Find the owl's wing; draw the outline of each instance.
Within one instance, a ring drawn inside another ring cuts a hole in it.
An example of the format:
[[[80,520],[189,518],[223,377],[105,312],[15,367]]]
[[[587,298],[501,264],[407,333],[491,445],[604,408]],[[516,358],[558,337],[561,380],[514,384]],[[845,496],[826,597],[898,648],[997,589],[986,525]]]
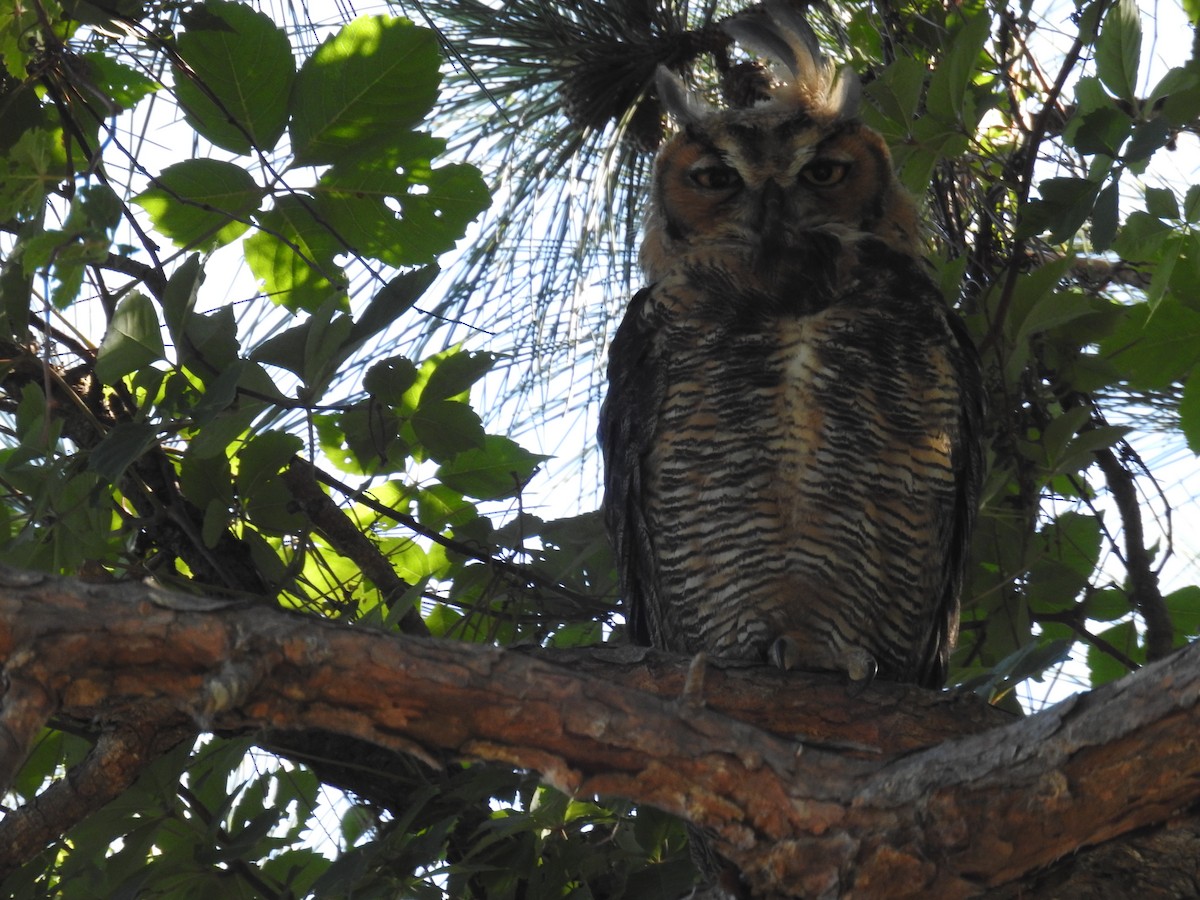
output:
[[[951,462],[955,477],[956,490],[947,510],[941,531],[944,550],[941,594],[917,679],[922,686],[936,688],[943,687],[948,669],[950,651],[957,637],[960,599],[985,466],[984,443],[985,392],[981,360],[970,336],[956,314],[948,313],[947,320],[955,347],[954,368],[960,396],[957,440],[953,448]]]
[[[655,435],[666,382],[663,363],[658,351],[657,331],[647,308],[653,288],[646,288],[636,293],[615,335],[609,352],[608,393],[601,409],[598,439],[603,452],[605,489],[604,506],[605,522],[615,554],[628,625],[635,643],[663,647],[662,621],[652,536],[647,517],[644,492],[645,461]]]

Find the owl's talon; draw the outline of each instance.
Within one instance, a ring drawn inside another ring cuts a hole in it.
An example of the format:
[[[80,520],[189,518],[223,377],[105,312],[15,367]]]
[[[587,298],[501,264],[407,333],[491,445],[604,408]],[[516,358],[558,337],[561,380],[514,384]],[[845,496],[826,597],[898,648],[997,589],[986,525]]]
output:
[[[787,635],[783,635],[775,640],[768,649],[768,659],[771,664],[786,672],[791,670],[799,665],[801,655],[799,646],[796,640]]]
[[[690,661],[682,691],[678,698],[678,702],[689,707],[702,707],[704,703],[704,684],[707,660],[704,652],[699,652]]]
[[[855,648],[847,654],[845,661],[848,674],[851,682],[850,691],[851,696],[856,696],[860,694],[873,682],[878,670],[878,664],[874,657],[863,648]]]

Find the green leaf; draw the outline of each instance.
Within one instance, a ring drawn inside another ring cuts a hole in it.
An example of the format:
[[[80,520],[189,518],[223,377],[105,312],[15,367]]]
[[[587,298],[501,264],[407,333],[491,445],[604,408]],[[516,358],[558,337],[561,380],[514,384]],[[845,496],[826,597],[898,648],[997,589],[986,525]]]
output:
[[[204,380],[204,390],[191,412],[194,426],[201,427],[207,424],[232,405],[237,396],[237,389],[246,371],[252,364],[244,360],[239,359],[209,374]]]
[[[400,404],[404,395],[417,379],[418,372],[414,363],[404,357],[396,356],[376,362],[364,376],[363,387],[379,402],[392,407]]]
[[[200,538],[211,551],[221,541],[221,537],[233,522],[233,512],[230,508],[230,504],[224,503],[219,500],[213,499],[203,505],[204,513],[204,520],[200,525]]]
[[[249,519],[259,528],[278,533],[293,533],[304,525],[305,518],[295,507],[295,499],[279,473],[304,446],[299,437],[279,431],[267,431],[252,438],[238,454],[237,491]]]
[[[24,80],[29,73],[27,67],[29,63],[40,61],[41,57],[36,54],[39,45],[27,36],[36,33],[39,27],[39,16],[50,17],[57,4],[47,4],[50,8],[33,8],[10,0],[0,8],[0,61],[9,75],[16,80]]]
[[[1106,15],[1096,43],[1096,62],[1097,74],[1106,87],[1118,97],[1131,102],[1136,102],[1137,75],[1141,49],[1142,32],[1140,16],[1136,0],[1119,0]]]
[[[0,109],[4,110],[5,127],[0,136],[0,155],[9,153],[20,137],[32,129],[45,128],[50,124],[50,119],[38,98],[38,94],[34,82],[23,82],[4,78],[0,73]],[[4,53],[0,49],[0,57]]]
[[[1039,555],[1029,570],[1026,597],[1034,612],[1059,612],[1073,608],[1076,599],[1088,585],[1099,560],[1101,543],[1101,523],[1096,517],[1067,513],[1045,526],[1039,533]]]
[[[1181,250],[1180,257],[1171,272],[1168,293],[1193,309],[1200,308],[1200,230],[1183,231],[1180,238]]]
[[[29,213],[39,205],[51,189],[66,176],[67,158],[63,145],[62,132],[56,129],[30,128],[21,134],[7,154],[0,161],[0,221],[6,221],[19,215]]]
[[[1184,385],[1183,393],[1179,405],[1180,425],[1190,450],[1195,454],[1200,455],[1200,366],[1192,371]]]
[[[78,297],[85,266],[106,259],[111,244],[110,233],[122,216],[123,206],[114,191],[105,184],[99,183],[86,186],[76,193],[71,203],[69,214],[61,230],[51,230],[29,236],[22,245],[22,264],[27,275],[39,267],[52,267],[57,284],[51,297],[56,308],[65,309]]]
[[[1057,286],[1069,269],[1071,260],[1066,257],[1039,267],[1030,272],[1022,273],[1017,281],[1009,314],[1004,327],[1012,336],[1012,343],[1019,346],[1024,344],[1034,335],[1074,319],[1088,311],[1081,308],[1080,300],[1087,301],[1077,294],[1057,290]]]
[[[323,393],[329,379],[348,355],[346,344],[352,325],[350,318],[339,311],[340,301],[331,298],[314,310],[312,315],[300,324],[285,330],[264,341],[251,352],[250,357],[254,361],[275,365],[293,372],[301,377],[310,396]]]
[[[357,18],[327,40],[302,64],[290,104],[292,146],[297,165],[335,163],[352,153],[368,158],[377,145],[389,146],[398,135],[421,120],[432,107],[440,80],[440,55],[435,34],[401,19],[378,16]]]
[[[1186,245],[1186,236],[1182,233],[1174,233],[1166,240],[1157,264],[1154,268],[1150,284],[1146,292],[1146,299],[1152,315],[1159,307],[1167,292],[1175,268],[1182,256]]]
[[[356,349],[371,337],[388,327],[417,302],[430,286],[440,271],[436,266],[428,266],[415,270],[402,273],[391,280],[373,296],[355,322],[350,335],[350,343]]]
[[[514,496],[522,490],[539,463],[550,457],[530,453],[508,438],[488,434],[485,438],[483,448],[464,451],[437,469],[437,477],[443,484],[465,495],[481,499],[499,499]]]
[[[417,496],[419,520],[426,526],[440,531],[448,527],[457,528],[479,517],[478,510],[474,504],[464,498],[461,492],[455,491],[443,484],[432,484],[420,490]]]
[[[1123,258],[1133,260],[1157,259],[1161,254],[1162,247],[1175,230],[1172,226],[1145,212],[1135,211],[1129,215],[1123,225],[1112,248]]]
[[[1200,221],[1200,185],[1193,185],[1188,188],[1185,198],[1184,207],[1183,211],[1185,220],[1190,224],[1195,224]]]
[[[963,109],[967,89],[973,81],[978,67],[980,54],[991,29],[991,17],[986,14],[976,14],[970,18],[948,38],[945,52],[939,61],[930,82],[927,104],[930,112],[944,116],[950,121],[959,122],[963,120]]]
[[[1123,158],[1135,174],[1143,172],[1150,157],[1158,150],[1166,145],[1171,138],[1171,129],[1169,123],[1163,117],[1156,117],[1147,121],[1138,123],[1134,128],[1132,137],[1125,149]]]
[[[191,127],[215,145],[235,153],[248,154],[256,147],[267,152],[275,146],[287,123],[289,98],[296,73],[292,49],[286,34],[269,17],[245,5],[224,0],[206,0],[200,12],[186,13],[182,16],[186,31],[178,37],[176,47],[188,70],[174,67],[176,94]]]
[[[342,837],[346,846],[351,847],[378,825],[377,813],[374,808],[359,804],[355,804],[348,807],[341,819],[340,825]]]
[[[205,424],[194,436],[188,445],[187,452],[203,459],[216,455],[225,455],[231,445],[245,434],[261,410],[257,407],[227,409]]]
[[[458,351],[439,359],[420,394],[420,405],[432,401],[466,396],[471,386],[492,368],[499,357],[495,353]]]
[[[317,197],[319,215],[353,248],[395,267],[432,262],[437,255],[451,249],[470,223],[489,203],[489,193],[477,169],[468,165],[452,165],[430,168],[428,154],[409,155],[407,143],[367,161],[333,166],[320,180]],[[399,205],[399,214],[391,205]]]
[[[247,216],[259,207],[266,192],[258,186],[251,175],[241,167],[229,162],[199,158],[182,161],[167,167],[153,181],[151,187],[134,198],[134,202],[146,210],[156,228],[180,247],[202,247],[208,249],[225,245],[240,237],[248,228]]]
[[[249,358],[257,362],[280,367],[302,377],[305,370],[306,363],[304,353],[311,324],[309,319],[269,337],[252,349]]]
[[[878,79],[867,86],[866,93],[877,110],[890,121],[891,127],[884,126],[883,130],[901,137],[909,135],[921,98],[927,72],[926,68],[919,60],[906,56],[899,56],[883,72]]]
[[[1181,89],[1173,90],[1171,94],[1162,100],[1162,114],[1172,126],[1180,128],[1187,127],[1200,115],[1200,83],[1193,83],[1192,85]]]
[[[1119,182],[1115,179],[1099,192],[1092,214],[1092,225],[1090,235],[1093,247],[1097,251],[1104,251],[1110,248],[1117,232],[1119,221]]]
[[[327,423],[322,432],[322,440],[327,452],[343,469],[363,474],[397,471],[405,468],[411,451],[408,442],[399,436],[400,421],[391,408],[374,400],[367,400],[356,404],[336,418],[336,428],[340,430],[340,435]],[[351,465],[354,460],[358,466]]]
[[[243,245],[247,262],[255,276],[262,280],[266,292],[273,301],[293,310],[315,310],[332,298],[345,298],[348,281],[334,257],[347,249],[339,243],[326,224],[316,221],[310,210],[313,199],[291,195],[278,199],[274,208],[258,217],[262,230],[246,239]]]
[[[193,315],[187,321],[185,338],[179,362],[198,374],[203,378],[207,378],[234,364],[238,360],[240,345],[237,339],[237,325],[232,306],[225,306],[207,315]]]
[[[429,555],[424,548],[410,537],[383,540],[380,545],[380,550],[386,557],[391,567],[402,580],[411,585],[427,580],[433,573],[431,568]]]
[[[1101,185],[1086,179],[1063,177],[1043,180],[1038,186],[1041,197],[1032,201],[1023,209],[1017,234],[1028,237],[1049,231],[1051,243],[1060,243],[1068,240],[1076,234],[1093,210]]]
[[[995,664],[985,678],[971,684],[972,689],[994,703],[1014,685],[1028,678],[1040,679],[1045,670],[1058,664],[1070,654],[1072,641],[1059,639],[1027,640]]]
[[[1087,655],[1087,661],[1093,687],[1098,687],[1127,675],[1130,670],[1126,665],[1097,645],[1089,644]],[[1144,661],[1144,653],[1138,645],[1137,633],[1133,622],[1127,621],[1101,632],[1098,636],[1105,643],[1112,646],[1119,652],[1136,663]]]
[[[1117,588],[1112,588],[1104,590],[1091,592],[1087,598],[1084,612],[1086,618],[1098,621],[1114,621],[1130,614],[1132,608],[1129,598],[1124,590]]]
[[[1101,154],[1115,158],[1119,155],[1120,149],[1131,132],[1133,125],[1128,115],[1115,107],[1110,105],[1079,116],[1077,126],[1074,121],[1068,133],[1071,145],[1081,153],[1090,155]]]
[[[1151,90],[1146,99],[1146,108],[1153,109],[1160,103],[1168,98],[1193,89],[1200,87],[1200,73],[1192,67],[1176,67],[1167,71],[1155,87]]]
[[[90,453],[88,457],[88,467],[111,483],[116,483],[130,464],[157,443],[157,427],[147,422],[120,422],[113,427]]]
[[[1200,586],[1190,585],[1170,593],[1164,598],[1175,631],[1176,647],[1186,643],[1187,639],[1200,633]]]
[[[272,478],[277,477],[279,473],[303,447],[301,439],[294,435],[279,431],[266,431],[250,439],[236,455],[239,461],[238,476],[239,491],[244,495],[252,492],[260,484]]]
[[[207,456],[200,456],[192,452],[190,447],[185,452],[179,466],[179,483],[185,497],[198,507],[205,508],[210,504],[215,503],[227,509],[234,504],[234,492],[232,471],[228,457],[224,453]]]
[[[1169,189],[1148,187],[1145,191],[1146,208],[1149,213],[1161,219],[1172,219],[1176,220],[1180,218],[1180,213],[1175,192]]]
[[[302,373],[306,387],[317,393],[323,393],[329,380],[346,357],[343,349],[352,327],[352,319],[338,311],[339,301],[331,299],[314,312],[309,321],[312,327],[308,331],[304,349],[305,364]]]
[[[459,452],[475,448],[480,450],[484,449],[485,433],[481,419],[466,403],[450,400],[436,400],[426,403],[424,399],[410,420],[416,436],[431,458],[437,461],[447,460]]]
[[[1148,304],[1139,304],[1126,311],[1120,323],[1111,335],[1102,341],[1100,347],[1101,355],[1118,366],[1132,388],[1144,390],[1161,389],[1186,376],[1200,360],[1200,313],[1169,299],[1161,303],[1152,316]]]
[[[1064,411],[1061,415],[1053,417],[1042,430],[1041,442],[1047,456],[1049,468],[1053,469],[1053,461],[1060,457],[1079,430],[1089,421],[1090,415],[1086,408],[1078,407]]]
[[[190,254],[168,279],[162,302],[164,319],[169,333],[177,347],[183,342],[187,326],[192,317],[197,293],[204,279],[204,271],[198,254]]]
[[[1060,456],[1052,461],[1052,471],[1059,473],[1080,473],[1093,463],[1095,450],[1110,448],[1129,434],[1132,429],[1124,426],[1101,426],[1084,430],[1069,443]]]
[[[96,87],[122,110],[130,109],[146,96],[159,90],[161,85],[138,70],[120,63],[104,52],[94,51],[80,55],[86,66],[86,72],[92,85]]]
[[[152,302],[142,294],[133,292],[118,305],[98,351],[95,369],[96,375],[104,384],[115,384],[123,376],[164,358],[165,353],[160,324]]]
[[[353,322],[343,316],[336,318],[336,352],[328,355],[323,364],[338,365],[376,334],[389,326],[418,299],[437,274],[437,267],[428,267],[398,275],[374,296],[358,319]],[[259,344],[250,355],[252,359],[284,368],[302,377],[308,387],[312,387],[316,376],[322,374],[311,359],[314,323],[329,304],[317,308],[313,318],[277,334]],[[416,370],[410,361],[402,360],[410,371],[411,377],[393,398],[370,391],[385,403],[397,404],[416,376]],[[322,340],[330,340],[327,315],[324,321]]]

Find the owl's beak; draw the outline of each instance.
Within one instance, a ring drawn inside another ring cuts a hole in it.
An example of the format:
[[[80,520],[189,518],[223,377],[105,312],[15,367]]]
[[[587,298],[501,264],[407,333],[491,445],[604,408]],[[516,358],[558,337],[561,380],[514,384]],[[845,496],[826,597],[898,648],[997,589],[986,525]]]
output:
[[[754,208],[754,216],[750,226],[763,237],[769,240],[781,230],[784,220],[786,200],[783,188],[773,179],[768,179],[760,190],[757,204]]]

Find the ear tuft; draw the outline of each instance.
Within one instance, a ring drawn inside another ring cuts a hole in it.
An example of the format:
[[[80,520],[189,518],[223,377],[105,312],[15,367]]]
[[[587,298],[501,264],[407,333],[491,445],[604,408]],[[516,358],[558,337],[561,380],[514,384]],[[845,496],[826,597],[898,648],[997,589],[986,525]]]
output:
[[[802,15],[784,0],[763,0],[765,15],[757,10],[728,19],[723,26],[725,31],[746,49],[776,61],[772,69],[779,84],[772,91],[774,101],[795,103],[811,114],[829,118],[851,118],[857,113],[860,89],[855,73],[844,70],[838,74],[833,64],[823,57],[817,36]]]
[[[696,93],[688,88],[679,76],[661,64],[657,69],[656,82],[658,96],[663,109],[681,125],[686,125],[699,121],[714,113],[715,109]]]

